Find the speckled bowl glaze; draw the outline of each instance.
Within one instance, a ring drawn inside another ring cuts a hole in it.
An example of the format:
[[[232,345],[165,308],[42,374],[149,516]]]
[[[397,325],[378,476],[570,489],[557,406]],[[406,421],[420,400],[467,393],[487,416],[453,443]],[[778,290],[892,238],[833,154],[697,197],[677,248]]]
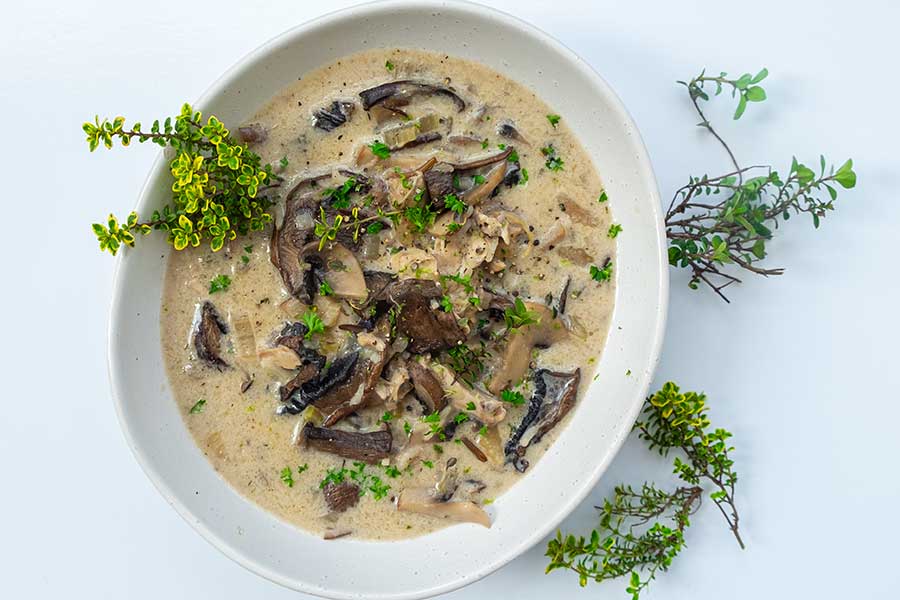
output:
[[[625,229],[618,242],[616,305],[596,382],[578,403],[573,421],[547,453],[512,489],[489,507],[494,523],[490,529],[468,524],[450,527],[426,536],[398,542],[325,541],[290,526],[242,497],[218,476],[191,439],[168,389],[161,351],[159,320],[162,280],[169,250],[161,236],[150,236],[135,249],[122,253],[118,263],[109,333],[109,370],[115,404],[127,441],[149,478],[178,513],[219,550],[250,570],[289,588],[331,598],[402,599],[432,596],[472,583],[504,565],[552,532],[594,486],[624,441],[638,412],[657,363],[664,330],[668,289],[664,236],[656,181],[637,129],[613,91],[582,59],[536,28],[495,10],[468,3],[402,0],[369,4],[334,13],[286,32],[244,58],[213,85],[195,106],[230,123],[239,123],[300,74],[351,53],[377,47],[420,48],[477,60],[529,86],[567,119],[601,172],[615,218]],[[165,161],[160,156],[150,174],[137,207],[142,214],[164,204],[170,187]],[[391,577],[385,577],[384,565],[390,565]]]

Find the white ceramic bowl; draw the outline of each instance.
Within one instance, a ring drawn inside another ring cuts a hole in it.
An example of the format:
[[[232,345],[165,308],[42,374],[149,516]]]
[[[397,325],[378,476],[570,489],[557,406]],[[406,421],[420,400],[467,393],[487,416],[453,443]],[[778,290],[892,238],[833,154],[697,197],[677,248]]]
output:
[[[495,524],[489,529],[468,525],[450,527],[423,537],[399,542],[325,541],[288,525],[240,496],[212,469],[187,432],[167,384],[161,352],[159,318],[162,279],[169,250],[161,236],[150,235],[119,258],[109,332],[109,370],[115,406],[127,440],[141,466],[168,502],[207,540],[238,563],[271,580],[296,590],[333,598],[420,598],[456,589],[489,574],[550,534],[595,485],[630,431],[655,368],[663,336],[668,295],[667,265],[658,191],[649,160],[636,127],[611,89],[584,61],[541,31],[508,15],[470,3],[401,0],[365,5],[334,13],[286,32],[249,55],[217,81],[195,106],[232,124],[239,123],[300,74],[350,53],[377,47],[411,47],[443,52],[480,61],[535,90],[571,125],[602,175],[616,221],[623,225],[615,268],[617,287],[615,310],[597,380],[578,402],[572,423],[528,474],[490,507]],[[143,215],[166,202],[170,184],[162,156],[153,167],[136,209]]]

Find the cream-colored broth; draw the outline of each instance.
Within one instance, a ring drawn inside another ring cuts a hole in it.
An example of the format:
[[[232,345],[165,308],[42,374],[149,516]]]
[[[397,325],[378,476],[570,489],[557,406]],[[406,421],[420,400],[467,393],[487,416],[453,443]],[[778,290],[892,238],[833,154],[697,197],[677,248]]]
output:
[[[563,120],[554,128],[546,117],[552,110],[526,88],[481,64],[413,50],[374,50],[354,55],[300,77],[247,122],[266,126],[269,138],[252,149],[274,165],[287,158],[284,189],[289,189],[291,180],[338,165],[353,165],[360,148],[379,136],[374,123],[357,102],[360,90],[394,79],[424,79],[449,83],[469,104],[460,114],[447,99],[423,99],[409,107],[411,117],[430,109],[452,117],[452,133],[489,141],[490,149],[460,147],[445,141],[396,152],[387,161],[377,162],[366,171],[374,174],[408,156],[426,158],[433,154],[453,158],[496,151],[497,143],[514,144],[522,165],[530,174],[526,185],[504,186],[496,200],[522,217],[537,244],[522,237],[507,260],[509,267],[491,284],[539,303],[550,293],[557,299],[567,278],[571,277],[566,315],[578,326],[566,339],[534,354],[536,366],[565,371],[581,368],[580,403],[603,347],[612,309],[614,279],[601,283],[591,280],[588,266],[614,258],[615,243],[606,233],[612,221],[607,206],[597,201],[603,187],[592,163]],[[291,444],[292,432],[299,417],[274,414],[279,405],[278,386],[292,377],[289,371],[259,363],[252,349],[240,348],[234,338],[234,322],[242,316],[252,321],[258,348],[268,348],[286,321],[296,320],[299,306],[285,291],[279,272],[269,261],[268,231],[235,240],[216,254],[203,247],[172,253],[166,276],[160,329],[171,387],[191,433],[216,470],[242,494],[282,518],[316,534],[350,531],[353,537],[387,540],[420,535],[451,524],[443,519],[397,511],[394,500],[403,488],[432,485],[441,465],[455,456],[462,476],[486,483],[485,490],[470,497],[491,512],[490,502],[523,477],[508,464],[500,469],[478,461],[465,446],[449,441],[438,444],[441,454],[429,443],[422,455],[398,477],[390,478],[382,466],[368,465],[364,470],[392,487],[383,499],[375,500],[370,490],[347,512],[329,516],[319,484],[328,469],[342,466],[343,458]],[[209,299],[231,328],[222,345],[229,368],[219,371],[198,361],[190,340],[199,303]],[[311,112],[335,99],[355,100],[357,106],[348,122],[328,133],[311,126]],[[416,423],[418,413],[401,409],[391,423],[395,451],[403,449],[403,422]],[[532,467],[572,417],[571,413],[526,455]],[[499,138],[496,127],[502,119],[511,119],[529,144]],[[503,440],[521,419],[526,407],[508,406],[508,416],[497,428]],[[540,149],[551,142],[565,163],[562,171],[548,171]],[[392,258],[385,240],[376,255],[362,261],[365,268],[390,268]],[[320,341],[332,353],[347,334],[331,326]],[[566,237],[553,248],[542,239],[556,223],[565,227]],[[210,294],[210,280],[224,273],[233,281],[226,291]],[[363,420],[375,421],[385,410],[378,406],[361,410]],[[279,474],[289,466],[294,482],[290,488]],[[471,423],[463,423],[458,430],[476,436]],[[591,258],[587,264],[573,263],[583,251]],[[201,412],[189,412],[199,399],[206,400]],[[346,306],[338,322],[353,322]],[[253,384],[242,394],[241,386],[252,374]],[[521,390],[527,399],[532,389],[528,384]],[[390,73],[384,66],[388,59],[395,67]]]

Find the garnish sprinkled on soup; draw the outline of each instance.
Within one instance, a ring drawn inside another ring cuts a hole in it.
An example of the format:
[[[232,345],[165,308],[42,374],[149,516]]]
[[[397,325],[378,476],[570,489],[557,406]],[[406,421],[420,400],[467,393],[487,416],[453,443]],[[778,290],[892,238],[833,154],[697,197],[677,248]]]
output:
[[[349,537],[388,540],[420,535],[452,524],[491,527],[494,499],[529,473],[565,427],[593,377],[613,310],[616,237],[621,230],[611,218],[600,178],[562,116],[521,85],[479,63],[413,50],[374,50],[350,56],[300,77],[234,132],[278,172],[279,181],[259,191],[276,203],[268,230],[235,238],[215,253],[204,245],[172,253],[166,274],[161,329],[170,383],[188,429],[216,469],[236,490],[279,517],[327,539]]]

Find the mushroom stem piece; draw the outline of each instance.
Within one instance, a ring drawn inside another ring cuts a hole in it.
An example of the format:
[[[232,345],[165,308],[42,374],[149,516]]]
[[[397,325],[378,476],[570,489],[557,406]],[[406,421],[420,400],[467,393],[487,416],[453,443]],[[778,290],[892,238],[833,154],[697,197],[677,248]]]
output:
[[[433,490],[429,488],[409,488],[403,490],[398,497],[397,510],[420,514],[433,517],[447,519],[457,522],[466,522],[478,524],[487,528],[491,527],[490,517],[479,505],[469,501],[454,501],[440,502],[432,494]]]

